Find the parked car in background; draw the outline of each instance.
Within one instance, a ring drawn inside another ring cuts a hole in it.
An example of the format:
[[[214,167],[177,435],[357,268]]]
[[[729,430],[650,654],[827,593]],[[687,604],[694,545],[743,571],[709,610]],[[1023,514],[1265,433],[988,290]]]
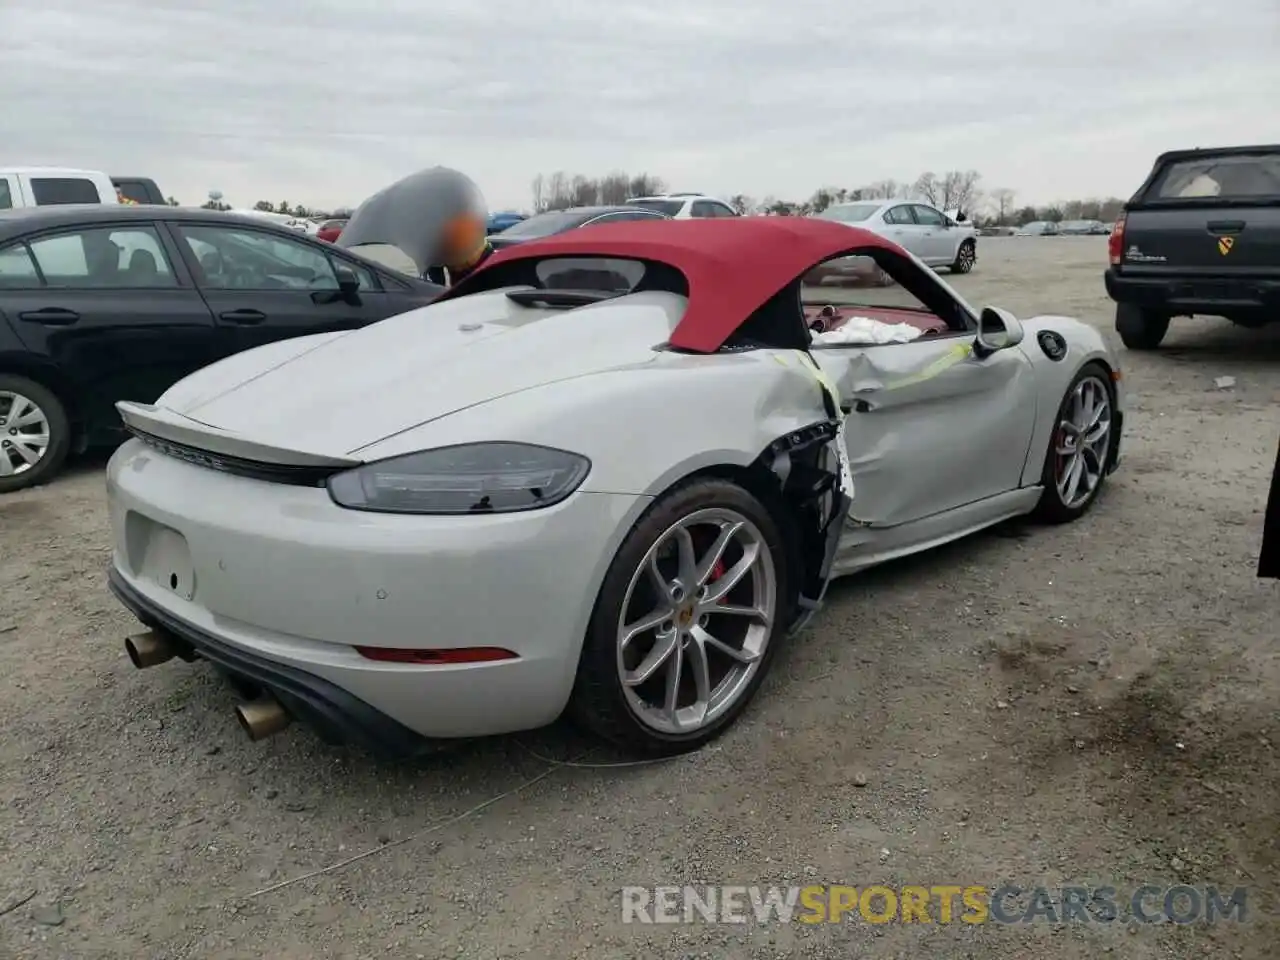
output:
[[[336,218],[324,221],[320,224],[316,233],[316,237],[322,241],[332,243],[336,241],[348,221],[346,218]]]
[[[496,251],[534,239],[539,239],[594,224],[647,220],[665,220],[671,218],[657,211],[624,205],[578,207],[557,211],[548,211],[531,217],[509,227],[500,233],[489,236],[489,241]]]
[[[149,178],[126,176],[111,176],[110,180],[122,198],[133,203],[145,205],[165,205],[168,201],[154,180]]]
[[[1060,235],[1061,231],[1058,223],[1047,221],[1033,221],[1022,226],[1017,229],[1015,236],[1056,236]]]
[[[70,452],[118,441],[124,434],[113,404],[123,399],[150,403],[181,377],[241,350],[297,336],[357,328],[430,302],[442,288],[401,275],[258,217],[153,205],[94,205],[0,211],[0,494],[51,480]]]
[[[700,193],[675,193],[664,195],[633,198],[627,200],[626,204],[656,211],[674,219],[728,218],[741,216],[734,208],[724,201]]]
[[[1116,304],[1115,325],[1122,342],[1132,350],[1151,350],[1160,345],[1174,316],[1218,315],[1240,326],[1255,328],[1280,320],[1280,145],[1170,151],[1158,157],[1147,179],[1126,205],[1109,239],[1109,266],[1104,275],[1107,292]]]
[[[969,273],[975,266],[977,231],[971,224],[956,222],[934,207],[920,202],[895,200],[838,202],[817,215],[817,219],[832,221],[865,230],[893,241],[931,267],[946,267],[955,273]]]
[[[1060,235],[1087,236],[1104,236],[1110,234],[1110,227],[1101,221],[1092,219],[1062,221],[1059,225]]]
[[[491,234],[503,232],[510,227],[527,219],[526,215],[516,212],[502,212],[490,215],[487,225],[487,233]]]
[[[67,168],[30,167],[26,168],[0,168],[0,211],[17,208],[74,204],[100,204],[115,205],[119,203],[115,186],[109,176],[101,171]]]

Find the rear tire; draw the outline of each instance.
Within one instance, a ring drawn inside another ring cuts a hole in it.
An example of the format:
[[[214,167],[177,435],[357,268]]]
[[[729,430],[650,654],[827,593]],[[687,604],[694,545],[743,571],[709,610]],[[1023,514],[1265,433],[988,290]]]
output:
[[[1133,350],[1154,350],[1159,346],[1168,331],[1170,316],[1130,304],[1118,304],[1116,308],[1115,321],[1115,328],[1125,346]]]
[[[631,752],[648,756],[674,755],[697,749],[727,730],[751,701],[766,676],[785,632],[791,585],[788,547],[771,513],[748,491],[724,479],[698,479],[677,487],[657,499],[623,541],[605,577],[588,628],[567,713],[578,725]],[[666,710],[669,675],[677,662],[678,712]],[[680,545],[687,545],[695,574],[707,567],[703,576],[686,576]],[[738,571],[746,571],[717,603],[714,591]],[[719,535],[729,537],[718,562],[713,545]],[[706,685],[697,683],[700,663],[706,665]],[[716,605],[732,606],[737,612],[715,613]],[[748,608],[765,611],[760,617],[743,615]],[[715,644],[701,642],[709,633]]]
[[[52,392],[40,384],[27,378],[10,374],[0,374],[0,494],[10,493],[45,483],[58,474],[67,458],[71,444],[71,429],[64,405]],[[35,463],[28,465],[22,453],[28,454],[38,449],[41,453]],[[46,437],[42,445],[35,443],[35,436]],[[16,418],[23,422],[10,422]]]

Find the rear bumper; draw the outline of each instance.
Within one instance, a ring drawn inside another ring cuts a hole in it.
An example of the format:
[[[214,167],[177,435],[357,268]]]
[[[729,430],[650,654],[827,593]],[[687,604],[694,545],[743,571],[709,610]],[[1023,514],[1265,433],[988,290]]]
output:
[[[1125,276],[1112,266],[1104,273],[1104,283],[1109,296],[1114,302],[1177,314],[1208,314],[1222,316],[1243,315],[1280,310],[1280,280],[1234,277]]]
[[[265,658],[246,649],[230,645],[198,627],[170,613],[129,584],[114,567],[108,573],[108,585],[119,601],[145,625],[161,633],[187,654],[207,660],[239,685],[272,695],[293,718],[310,726],[325,743],[357,746],[385,759],[398,759],[429,751],[432,741],[417,734],[334,683],[300,669]]]

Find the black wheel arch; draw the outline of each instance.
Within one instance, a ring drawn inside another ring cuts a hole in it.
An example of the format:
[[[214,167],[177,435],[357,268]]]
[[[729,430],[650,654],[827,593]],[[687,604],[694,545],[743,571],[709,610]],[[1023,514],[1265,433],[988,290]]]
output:
[[[790,629],[802,623],[824,594],[827,577],[824,568],[829,557],[828,545],[829,523],[842,521],[840,517],[832,518],[824,504],[828,494],[839,497],[838,467],[828,464],[823,454],[838,426],[827,420],[782,436],[769,445],[750,465],[722,464],[703,467],[682,477],[669,486],[668,490],[700,478],[720,479],[736,484],[756,498],[777,523],[786,547],[786,559],[792,569],[786,621]]]
[[[27,354],[15,352],[0,353],[0,375],[11,375],[23,377],[36,383],[53,393],[62,404],[72,430],[71,447],[78,452],[82,450],[87,438],[87,408],[84,396],[74,383],[53,364]]]

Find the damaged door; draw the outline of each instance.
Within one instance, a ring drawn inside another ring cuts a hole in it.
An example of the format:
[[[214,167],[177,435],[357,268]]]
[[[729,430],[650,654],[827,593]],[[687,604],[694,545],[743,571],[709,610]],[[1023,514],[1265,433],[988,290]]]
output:
[[[973,335],[929,337],[905,343],[815,346],[813,353],[838,390],[846,418],[845,436],[854,489],[851,517],[864,526],[891,527],[915,521],[1018,488],[1035,421],[1034,373],[1029,360],[1017,349],[1001,349],[982,358],[973,351]]]

